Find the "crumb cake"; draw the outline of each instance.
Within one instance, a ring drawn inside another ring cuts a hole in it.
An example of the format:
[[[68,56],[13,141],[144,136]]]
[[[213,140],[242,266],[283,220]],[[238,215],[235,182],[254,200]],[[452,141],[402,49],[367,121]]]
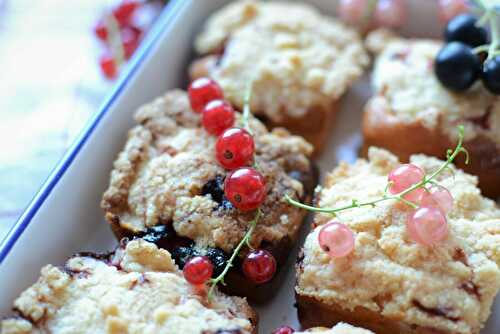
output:
[[[322,15],[314,7],[301,3],[262,1],[236,1],[226,6],[209,17],[203,29],[195,41],[195,50],[201,57],[191,65],[190,74],[192,79],[203,76],[209,76],[219,83],[225,92],[225,96],[233,105],[241,110],[247,85],[253,81],[252,110],[269,126],[282,126],[294,133],[304,136],[319,150],[324,142],[337,110],[339,100],[356,79],[360,77],[369,60],[362,43],[356,32],[333,18]]]
[[[221,259],[228,258],[247,230],[249,222],[255,217],[255,211],[245,212],[235,209],[224,195],[224,178],[227,173],[217,162],[214,152],[216,137],[209,135],[200,125],[200,114],[192,112],[186,92],[179,90],[174,90],[139,109],[135,116],[138,125],[129,132],[127,143],[114,164],[109,187],[104,194],[101,204],[107,220],[118,238],[141,236],[169,250],[178,264],[182,267],[189,256],[194,254],[212,256]],[[255,160],[266,181],[267,193],[266,199],[261,206],[261,217],[250,241],[253,247],[267,250],[274,256],[279,267],[283,265],[291,247],[296,239],[305,214],[303,210],[289,206],[283,198],[284,194],[306,201],[310,200],[316,181],[316,172],[309,158],[313,147],[300,137],[290,135],[286,130],[279,128],[269,131],[256,118],[251,118],[250,124],[255,138]],[[279,279],[260,285],[251,284],[242,274],[240,263],[229,272],[224,289],[232,294],[243,295],[255,301],[265,300],[275,292]],[[241,121],[240,113],[236,114],[236,124]],[[214,274],[223,270],[216,266]],[[244,250],[240,256],[246,255]]]
[[[116,251],[108,255],[80,254],[69,259],[62,268],[48,265],[41,270],[41,276],[35,284],[22,293],[14,303],[14,309],[18,315],[1,321],[0,334],[51,333],[163,333],[210,334],[225,333],[252,334],[256,333],[256,315],[244,299],[237,297],[229,297],[217,291],[210,301],[199,291],[186,281],[167,251],[141,239],[137,239],[119,247]]]
[[[339,323],[332,328],[318,327],[313,328],[303,331],[293,333],[297,334],[317,333],[328,334],[373,334],[371,331],[356,327],[350,325],[345,323]]]
[[[315,216],[313,230],[308,236],[298,261],[296,293],[300,320],[303,327],[330,326],[341,320],[379,333],[478,334],[489,316],[493,301],[500,287],[500,210],[492,200],[482,197],[476,185],[477,178],[453,167],[437,176],[436,181],[448,189],[454,198],[454,206],[448,214],[448,237],[435,247],[425,247],[410,240],[405,223],[411,208],[401,202],[389,201],[380,202],[375,207],[359,208],[340,212],[336,218],[355,232],[355,250],[347,256],[340,258],[331,258],[320,247],[318,240],[319,229],[333,216],[321,213]],[[327,176],[324,186],[318,190],[316,199],[318,207],[339,207],[351,203],[353,199],[366,202],[383,196],[389,172],[399,164],[396,157],[384,149],[371,148],[368,153],[369,161],[361,159],[352,165],[342,163]],[[412,155],[409,161],[429,172],[436,170],[443,161],[423,155]]]
[[[374,95],[366,105],[362,127],[365,140],[365,149],[371,146],[383,147],[394,153],[402,160],[407,160],[411,154],[418,153],[444,158],[447,148],[453,147],[456,142],[456,128],[459,123],[465,126],[465,146],[470,154],[470,164],[466,165],[460,160],[457,165],[466,171],[479,177],[479,186],[484,194],[491,197],[500,197],[500,120],[500,98],[489,93],[479,82],[466,92],[455,93],[448,90],[440,84],[434,73],[434,58],[442,46],[442,42],[436,40],[416,39],[404,39],[384,30],[377,30],[367,37],[367,46],[376,56],[372,80]]]

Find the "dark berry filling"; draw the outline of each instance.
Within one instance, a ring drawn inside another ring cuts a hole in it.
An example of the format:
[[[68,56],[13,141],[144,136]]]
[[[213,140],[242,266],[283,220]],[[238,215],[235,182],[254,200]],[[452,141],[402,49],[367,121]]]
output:
[[[214,266],[213,273],[213,277],[216,277],[220,275],[223,271],[229,259],[229,255],[221,249],[219,248],[208,248],[206,252],[206,255],[210,260]]]
[[[217,175],[214,179],[209,181],[203,186],[201,191],[201,195],[210,195],[212,198],[212,200],[218,203],[217,209],[221,208],[224,210],[228,210],[233,209],[232,205],[227,199],[224,194],[224,177],[221,175]]]
[[[200,252],[195,249],[192,247],[186,247],[182,246],[176,248],[171,251],[171,255],[175,262],[179,267],[181,269],[183,269],[186,263],[192,258],[200,255]]]

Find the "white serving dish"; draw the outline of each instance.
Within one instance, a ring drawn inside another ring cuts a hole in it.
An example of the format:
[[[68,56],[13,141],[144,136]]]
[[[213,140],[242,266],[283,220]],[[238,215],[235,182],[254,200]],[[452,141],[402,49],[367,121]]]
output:
[[[22,216],[0,246],[0,316],[8,316],[14,298],[24,289],[33,283],[39,275],[40,268],[47,263],[62,264],[67,257],[79,251],[106,251],[112,249],[116,242],[103,218],[99,203],[103,192],[107,186],[112,163],[124,143],[128,129],[133,125],[132,116],[137,107],[170,88],[185,87],[187,67],[192,53],[193,38],[209,13],[230,1],[218,0],[172,0],[139,50],[113,92],[58,165]],[[322,173],[331,170],[339,160],[354,161],[361,143],[360,124],[362,106],[370,94],[368,75],[349,91],[343,102],[342,110],[329,141],[329,148],[319,161]],[[278,295],[267,305],[259,307],[261,333],[269,333],[279,325],[286,324],[298,328],[293,293],[294,275],[293,266],[298,246],[292,252],[286,273],[287,277]],[[411,17],[402,32],[407,35],[439,37],[441,30],[436,20],[436,1],[424,0],[409,0]],[[500,330],[500,298],[497,299],[493,314],[482,334],[498,334]],[[309,0],[327,14],[333,14],[335,1],[330,0]]]

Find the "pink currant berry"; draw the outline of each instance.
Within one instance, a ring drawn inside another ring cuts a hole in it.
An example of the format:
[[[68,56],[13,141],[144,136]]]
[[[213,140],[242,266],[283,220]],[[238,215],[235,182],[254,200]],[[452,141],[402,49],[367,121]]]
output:
[[[339,17],[346,23],[353,25],[359,25],[364,19],[368,9],[368,0],[340,0],[337,9]]]
[[[435,207],[441,209],[444,213],[448,213],[452,209],[453,205],[453,198],[450,192],[445,187],[438,185],[432,185],[426,192],[425,190],[419,205],[424,206],[430,206]]]
[[[202,118],[202,123],[204,127],[207,132],[213,135],[219,135],[225,130],[233,126],[235,117],[233,108],[229,103],[223,100],[213,100],[206,105],[203,111]]]
[[[439,17],[441,21],[446,23],[456,16],[460,14],[465,13],[469,11],[469,7],[466,0],[439,0],[438,4],[439,10]]]
[[[354,249],[355,239],[354,234],[350,228],[343,224],[333,221],[332,221],[322,226],[318,235],[318,241],[320,246],[330,257],[335,258],[343,257],[349,255]]]
[[[116,78],[116,77],[118,73],[116,63],[114,59],[111,54],[105,53],[99,60],[99,64],[102,72],[106,78],[111,80],[112,79]]]
[[[374,15],[376,24],[382,27],[394,28],[402,26],[406,19],[407,14],[406,7],[404,0],[378,0]]]
[[[445,215],[441,209],[435,207],[423,206],[413,212],[407,221],[407,228],[410,238],[416,242],[426,246],[431,246],[436,244],[445,239],[448,234],[448,230],[447,221]]]
[[[213,265],[208,257],[204,256],[196,256],[189,260],[185,265],[183,269],[183,273],[186,280],[191,284],[196,285],[203,284],[211,278],[213,271]]]
[[[140,2],[133,0],[124,0],[118,7],[113,10],[113,14],[121,27],[129,25],[133,14],[140,6]]]
[[[271,333],[274,334],[291,334],[295,332],[296,331],[292,328],[288,326],[282,326],[280,327]]]
[[[273,255],[269,252],[265,250],[259,249],[250,252],[245,258],[242,265],[243,272],[246,277],[255,283],[260,284],[265,283],[269,281],[274,277],[276,270],[276,261]]]
[[[223,94],[222,90],[218,84],[214,81],[206,77],[202,77],[193,81],[189,86],[188,91],[191,106],[194,111],[198,112],[202,112],[204,107],[211,101],[223,98]]]
[[[216,157],[221,166],[227,169],[235,169],[241,167],[250,163],[253,157],[255,148],[253,137],[249,132],[241,128],[231,128],[224,131],[218,138],[216,142],[215,149]]]
[[[399,166],[391,171],[388,177],[390,184],[389,190],[391,194],[398,194],[419,182],[422,181],[425,175],[424,171],[419,167],[413,164],[404,164]],[[411,201],[418,202],[423,194],[423,189],[417,189],[405,195],[404,198]]]
[[[100,20],[94,28],[94,34],[101,40],[105,42],[107,41],[108,35],[107,27],[106,26],[102,20]]]
[[[224,193],[233,206],[242,211],[246,211],[253,210],[259,207],[266,197],[266,190],[265,179],[259,172],[252,168],[248,167],[242,167],[244,168],[237,169],[228,174],[224,183]]]

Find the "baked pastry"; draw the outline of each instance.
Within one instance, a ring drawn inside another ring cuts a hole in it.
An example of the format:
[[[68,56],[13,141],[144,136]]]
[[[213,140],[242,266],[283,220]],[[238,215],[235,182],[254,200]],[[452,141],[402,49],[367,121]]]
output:
[[[192,111],[185,91],[174,90],[139,109],[135,117],[138,124],[130,131],[125,147],[114,164],[109,187],[104,194],[102,204],[106,218],[117,238],[141,236],[156,243],[170,251],[181,268],[192,254],[207,255],[215,261],[214,275],[221,272],[227,260],[248,229],[249,223],[255,216],[255,211],[243,212],[233,207],[224,194],[224,179],[227,173],[217,162],[214,152],[216,137],[209,135],[200,125],[200,114]],[[306,201],[310,200],[317,178],[316,172],[309,158],[312,151],[311,145],[299,137],[290,135],[286,130],[278,128],[270,132],[254,117],[250,122],[255,142],[255,160],[266,181],[267,193],[266,199],[261,206],[261,216],[250,241],[253,247],[267,250],[275,257],[278,269],[284,264],[290,249],[296,239],[305,215],[303,210],[289,206],[283,198],[284,194]],[[279,279],[260,285],[253,284],[242,275],[239,262],[229,272],[224,290],[233,294],[245,296],[256,302],[270,298],[276,290]],[[241,117],[237,112],[236,123],[240,122]],[[244,248],[240,258],[249,250]]]
[[[442,45],[441,41],[417,39],[404,39],[384,30],[377,30],[367,37],[367,46],[377,56],[372,77],[374,95],[366,105],[362,125],[365,142],[364,147],[376,146],[385,148],[396,154],[402,161],[407,161],[411,154],[418,153],[444,158],[447,148],[454,146],[457,140],[456,128],[459,123],[465,126],[465,145],[470,155],[470,163],[466,166],[463,159],[458,161],[458,166],[466,171],[479,177],[479,186],[484,194],[491,197],[500,197],[500,120],[500,99],[490,93],[479,83],[466,92],[454,93],[443,87],[434,74],[433,66],[435,57]]]
[[[122,245],[114,252],[108,255],[82,254],[70,258],[62,268],[48,265],[41,270],[41,276],[35,284],[22,293],[14,303],[14,308],[18,313],[17,317],[5,319],[1,322],[1,334],[50,333],[54,334],[63,333],[181,333],[193,334],[208,333],[256,333],[256,315],[244,299],[237,297],[229,297],[217,291],[210,301],[199,291],[186,281],[167,251],[157,248],[154,244],[138,239]]]
[[[332,328],[319,327],[313,328],[300,332],[293,332],[296,334],[317,333],[328,334],[373,334],[371,331],[356,327],[350,325],[345,323],[339,323]]]
[[[210,16],[195,42],[195,49],[201,58],[194,61],[190,69],[190,75],[192,79],[205,76],[209,76],[219,83],[225,92],[225,98],[241,111],[247,84],[253,82],[252,111],[270,127],[280,126],[304,137],[318,149],[322,148],[339,106],[339,100],[356,79],[360,77],[369,60],[361,41],[355,30],[344,25],[335,19],[322,15],[313,7],[302,3],[251,1],[235,1]]]
[[[478,179],[453,167],[437,176],[436,181],[448,189],[454,198],[454,206],[448,214],[448,237],[433,247],[426,247],[411,240],[406,227],[406,220],[411,208],[401,202],[391,201],[380,202],[374,207],[365,207],[339,212],[337,219],[355,232],[355,247],[352,253],[344,257],[331,258],[320,247],[318,240],[319,229],[333,217],[325,213],[315,214],[314,228],[307,238],[297,265],[297,279],[296,290],[299,317],[303,327],[330,326],[341,320],[380,333],[405,333],[478,334],[489,316],[492,303],[500,287],[500,210],[492,200],[482,197],[476,185]],[[399,164],[397,158],[386,150],[370,148],[368,161],[361,159],[352,165],[342,163],[327,176],[323,188],[318,192],[316,200],[319,207],[340,207],[351,203],[355,199],[363,202],[373,200],[383,196],[389,172]],[[439,159],[414,154],[410,159],[412,163],[422,168],[428,173],[436,170],[442,163]]]

